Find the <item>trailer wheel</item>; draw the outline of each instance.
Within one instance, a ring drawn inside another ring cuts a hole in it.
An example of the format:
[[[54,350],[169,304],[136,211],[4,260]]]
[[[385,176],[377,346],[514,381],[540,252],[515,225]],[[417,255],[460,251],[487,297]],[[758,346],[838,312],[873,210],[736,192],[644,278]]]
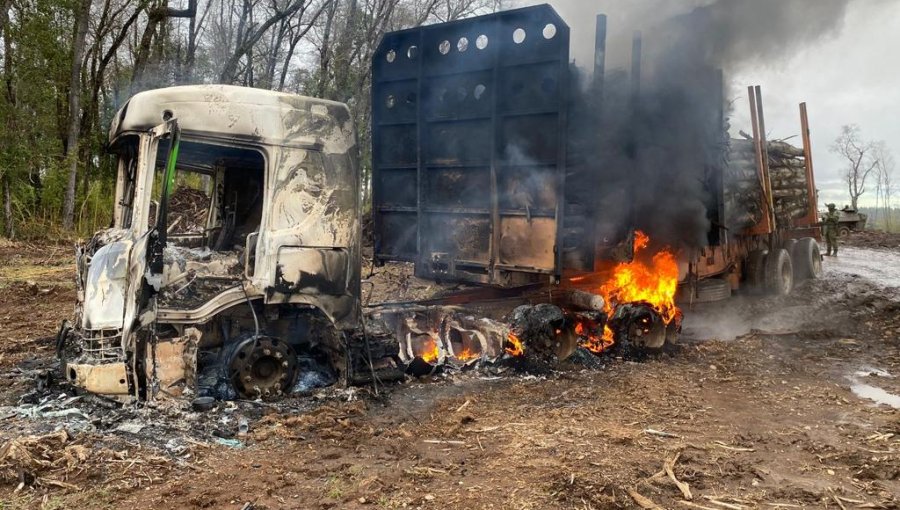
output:
[[[766,287],[765,282],[765,277],[766,259],[768,255],[768,250],[763,249],[761,250],[756,250],[750,253],[745,261],[744,273],[744,278],[751,292],[756,293],[763,293]]]
[[[793,256],[794,250],[798,243],[798,241],[794,239],[787,239],[789,240],[785,240],[782,244],[782,248],[783,248],[792,256]]]
[[[797,279],[801,280],[808,279],[816,279],[822,276],[822,259],[819,244],[814,238],[804,238],[799,240],[792,253],[791,256],[794,267],[794,273]]]
[[[706,280],[702,280],[697,284],[696,291],[696,296],[695,303],[704,303],[720,301],[727,299],[731,296],[731,286],[728,281],[718,278],[711,278]]]
[[[791,262],[791,258],[787,251],[783,249],[779,249],[770,253],[766,258],[765,269],[765,276],[766,290],[772,294],[780,296],[789,294],[792,290],[794,281],[793,266]]]
[[[838,231],[839,237],[848,237],[851,231],[850,227],[846,226],[840,226]]]

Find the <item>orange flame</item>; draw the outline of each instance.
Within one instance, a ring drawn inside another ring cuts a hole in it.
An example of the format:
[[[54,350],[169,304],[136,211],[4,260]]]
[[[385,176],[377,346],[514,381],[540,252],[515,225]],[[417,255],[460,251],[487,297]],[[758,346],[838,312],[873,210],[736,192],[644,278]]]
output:
[[[465,348],[463,351],[455,355],[456,359],[463,362],[467,362],[480,357],[480,354],[473,351],[469,348]]]
[[[674,301],[678,283],[679,270],[675,255],[668,247],[650,255],[646,250],[650,245],[650,239],[644,232],[636,231],[634,243],[634,257],[632,262],[618,264],[611,271],[607,282],[599,288],[599,293],[604,299],[606,312],[611,318],[617,305],[628,303],[645,302],[654,308],[668,326],[680,313]],[[601,337],[592,333],[586,334],[579,333],[584,339],[583,346],[596,353],[601,353],[614,344],[614,332],[605,324]]]
[[[440,350],[437,341],[433,337],[420,343],[418,358],[419,357],[424,361],[431,364],[436,363],[440,358]]]
[[[510,332],[508,335],[508,340],[505,349],[506,353],[514,357],[519,357],[524,355],[524,347],[521,341],[514,333]]]
[[[581,320],[575,324],[575,333],[581,340],[581,345],[595,353],[599,354],[610,348],[614,343],[612,332],[605,324],[603,332],[599,331],[599,326],[596,322],[587,320]]]

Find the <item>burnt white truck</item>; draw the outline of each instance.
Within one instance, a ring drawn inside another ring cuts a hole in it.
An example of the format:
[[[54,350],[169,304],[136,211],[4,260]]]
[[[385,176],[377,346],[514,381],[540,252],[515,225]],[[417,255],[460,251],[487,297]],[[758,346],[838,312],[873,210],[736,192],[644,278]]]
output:
[[[360,208],[357,140],[349,110],[344,104],[257,89],[226,86],[187,86],[141,92],[130,99],[116,115],[109,134],[109,148],[119,162],[113,225],[77,247],[77,300],[73,320],[63,323],[56,342],[67,380],[82,389],[122,400],[151,399],[165,395],[262,398],[290,392],[304,359],[315,359],[340,372],[343,343],[360,325]]]

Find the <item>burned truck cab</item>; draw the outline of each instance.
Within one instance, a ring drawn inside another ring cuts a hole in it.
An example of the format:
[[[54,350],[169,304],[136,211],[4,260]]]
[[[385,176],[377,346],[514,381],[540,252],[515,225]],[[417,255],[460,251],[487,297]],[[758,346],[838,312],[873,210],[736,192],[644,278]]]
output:
[[[193,395],[232,398],[274,397],[290,392],[305,366],[325,367],[325,379],[341,377],[343,339],[360,326],[360,212],[358,154],[353,123],[348,108],[342,104],[263,90],[226,86],[183,86],[143,92],[132,97],[116,115],[110,131],[110,147],[119,162],[113,226],[77,248],[77,300],[74,319],[62,327],[57,344],[68,381],[86,390],[124,400]]]

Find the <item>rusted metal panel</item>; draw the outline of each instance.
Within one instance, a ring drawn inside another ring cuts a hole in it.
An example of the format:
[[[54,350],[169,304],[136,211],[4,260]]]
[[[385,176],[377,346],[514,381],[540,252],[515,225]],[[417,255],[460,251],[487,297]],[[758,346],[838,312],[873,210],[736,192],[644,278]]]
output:
[[[569,28],[551,7],[544,5],[386,34],[373,59],[373,185],[377,259],[415,261],[417,276],[498,284],[508,280],[503,273],[560,273],[561,266],[566,164]],[[542,237],[532,236],[520,255],[511,247],[515,240],[530,236],[536,228]]]
[[[806,102],[799,104],[800,111],[802,135],[804,158],[806,166],[806,175],[807,191],[809,199],[808,204],[809,209],[808,214],[797,222],[799,226],[811,226],[815,224],[819,221],[817,208],[818,204],[817,190],[815,183],[814,169],[811,146],[811,139],[807,108]],[[817,231],[814,236],[820,237]]]

